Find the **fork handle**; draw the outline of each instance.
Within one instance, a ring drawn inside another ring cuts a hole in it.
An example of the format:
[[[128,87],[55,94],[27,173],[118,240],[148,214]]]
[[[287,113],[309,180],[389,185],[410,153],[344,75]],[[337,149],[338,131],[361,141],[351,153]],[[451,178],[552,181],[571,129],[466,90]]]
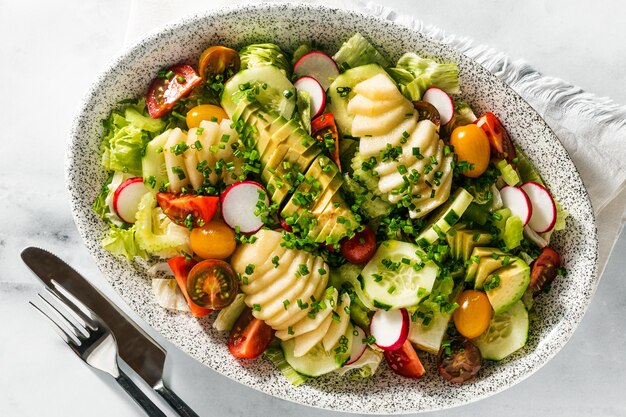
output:
[[[162,396],[166,401],[176,412],[176,413],[182,417],[199,417],[185,402],[172,391],[166,387],[163,381],[159,381],[154,387],[154,390]]]
[[[119,376],[115,378],[118,383],[132,398],[146,413],[150,417],[154,416],[159,417],[167,417],[156,405],[152,400],[143,393],[137,386],[123,371],[119,370]]]

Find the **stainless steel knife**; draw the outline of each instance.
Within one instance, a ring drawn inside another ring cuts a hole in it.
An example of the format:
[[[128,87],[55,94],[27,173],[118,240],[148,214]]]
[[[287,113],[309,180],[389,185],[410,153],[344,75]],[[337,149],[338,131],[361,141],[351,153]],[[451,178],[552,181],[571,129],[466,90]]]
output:
[[[199,417],[188,405],[166,386],[163,380],[163,371],[166,355],[166,351],[105,296],[82,276],[58,257],[42,249],[34,247],[28,247],[22,251],[21,256],[25,263],[46,286],[53,288],[52,284],[53,280],[59,283],[68,291],[92,310],[108,325],[117,340],[120,357],[143,379],[182,417]]]

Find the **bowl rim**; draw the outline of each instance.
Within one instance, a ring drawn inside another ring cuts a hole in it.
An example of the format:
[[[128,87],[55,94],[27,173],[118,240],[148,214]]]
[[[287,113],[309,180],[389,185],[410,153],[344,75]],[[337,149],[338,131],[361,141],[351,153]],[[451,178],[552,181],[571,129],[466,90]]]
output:
[[[72,168],[76,158],[73,146],[80,128],[80,122],[83,115],[90,110],[88,104],[100,85],[112,74],[119,65],[132,58],[142,46],[156,40],[164,31],[176,31],[198,21],[214,18],[223,18],[243,9],[251,9],[269,14],[285,7],[294,10],[303,10],[307,13],[329,11],[349,17],[356,16],[362,19],[375,21],[385,27],[396,27],[409,33],[422,35],[427,41],[451,50],[472,62],[491,77],[498,87],[511,94],[527,108],[523,109],[525,113],[529,112],[537,117],[538,121],[559,144],[572,167],[575,175],[582,185],[582,194],[579,199],[582,206],[592,213],[593,234],[592,239],[593,270],[588,273],[589,294],[580,312],[573,316],[573,321],[569,321],[568,331],[559,339],[559,343],[542,357],[532,368],[512,377],[507,384],[482,390],[470,398],[425,408],[409,408],[388,412],[380,411],[359,411],[347,409],[332,410],[343,412],[359,412],[369,414],[402,414],[428,412],[457,407],[475,402],[497,394],[521,382],[532,375],[548,363],[570,340],[583,318],[592,300],[601,278],[598,274],[598,245],[597,224],[587,189],[580,174],[560,140],[545,121],[529,103],[507,84],[470,57],[453,47],[414,28],[388,19],[363,12],[349,9],[332,7],[320,4],[281,2],[230,5],[217,9],[191,14],[156,28],[134,41],[109,61],[81,99],[74,116],[66,149],[64,165],[64,178],[68,194],[73,218],[83,242],[88,248],[90,254],[109,283],[126,304],[131,305],[129,298],[125,295],[120,293],[104,271],[96,254],[98,248],[92,249],[87,243],[93,239],[79,221],[83,215],[83,208],[72,193]],[[289,396],[272,393],[229,375],[202,362],[176,342],[165,337],[174,345],[199,363],[224,376],[245,386],[275,397],[298,404],[323,409],[331,409],[324,406],[303,402]],[[156,330],[148,318],[136,312],[149,326]]]

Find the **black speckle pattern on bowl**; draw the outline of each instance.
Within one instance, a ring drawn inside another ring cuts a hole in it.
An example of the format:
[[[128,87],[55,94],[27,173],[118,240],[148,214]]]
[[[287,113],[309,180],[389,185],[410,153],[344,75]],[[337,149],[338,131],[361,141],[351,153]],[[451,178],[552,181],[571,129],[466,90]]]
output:
[[[306,405],[341,411],[362,413],[395,414],[429,411],[462,405],[497,393],[519,382],[540,368],[564,346],[582,318],[597,284],[597,234],[592,208],[583,182],[563,146],[539,115],[513,91],[483,68],[457,51],[408,28],[364,14],[308,5],[274,4],[232,8],[188,18],[150,34],[115,60],[100,76],[86,95],[77,115],[71,132],[66,162],[66,178],[73,214],[80,233],[101,271],[129,305],[152,326],[188,354],[223,375],[271,395]],[[239,46],[255,41],[271,41],[291,50],[304,41],[315,40],[331,52],[356,31],[361,32],[394,61],[407,50],[448,62],[458,62],[463,96],[479,114],[490,109],[499,116],[516,142],[535,164],[556,198],[570,213],[566,231],[555,234],[553,245],[562,256],[569,275],[557,281],[549,294],[542,295],[536,305],[537,318],[532,322],[527,346],[501,363],[484,366],[475,382],[459,386],[447,383],[437,375],[430,358],[422,355],[429,372],[420,380],[411,380],[397,376],[383,365],[375,377],[356,382],[333,375],[322,377],[298,388],[292,387],[268,361],[261,359],[245,364],[235,361],[226,348],[226,335],[211,329],[212,318],[197,320],[186,314],[169,312],[159,307],[153,297],[149,279],[142,266],[112,256],[101,248],[100,242],[105,232],[105,225],[90,209],[106,176],[101,167],[98,149],[101,137],[101,121],[120,99],[143,95],[149,83],[160,68],[178,62],[193,62],[204,48],[213,44]]]

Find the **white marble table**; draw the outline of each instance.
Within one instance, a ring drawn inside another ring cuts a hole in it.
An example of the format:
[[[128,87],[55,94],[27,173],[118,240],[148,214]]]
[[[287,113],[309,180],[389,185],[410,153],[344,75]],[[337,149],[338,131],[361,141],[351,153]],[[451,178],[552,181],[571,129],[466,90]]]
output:
[[[3,220],[0,231],[0,416],[142,416],[141,412],[110,379],[95,372],[76,359],[45,322],[26,305],[40,287],[18,258],[24,246],[38,245],[56,252],[121,304],[100,275],[77,234],[69,208],[63,178],[65,142],[73,114],[88,85],[111,58],[121,51],[129,9],[127,0],[59,0],[52,2],[42,0],[0,1],[0,76],[3,98],[0,102],[0,216]],[[453,33],[462,34],[528,61],[547,74],[564,78],[590,91],[626,104],[626,24],[626,7],[618,0],[595,3],[571,0],[510,2],[491,0],[467,0],[463,2],[424,0],[417,2],[389,0],[385,3],[403,13],[412,13]],[[520,416],[626,416],[626,324],[626,282],[622,275],[626,267],[626,239],[622,233],[588,313],[570,342],[554,359],[532,377],[505,392],[478,403],[435,414],[443,416],[491,415]],[[235,383],[198,364],[148,329],[169,350],[167,377],[176,391],[203,416],[297,415],[302,416],[339,415],[278,400]]]

